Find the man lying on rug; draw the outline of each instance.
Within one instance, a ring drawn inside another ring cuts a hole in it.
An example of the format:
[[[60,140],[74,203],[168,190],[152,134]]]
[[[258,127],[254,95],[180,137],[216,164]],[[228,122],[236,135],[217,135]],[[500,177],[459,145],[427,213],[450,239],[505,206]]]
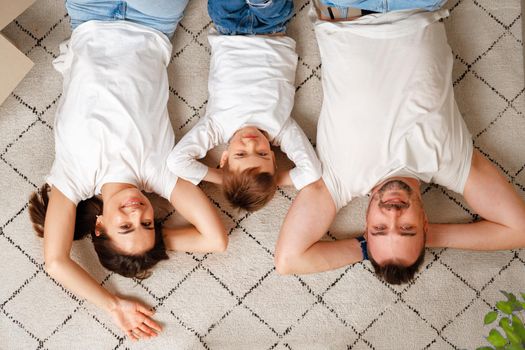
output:
[[[321,177],[321,165],[310,142],[299,126],[290,116],[293,107],[295,90],[294,84],[297,59],[294,40],[284,35],[286,25],[293,13],[293,0],[270,1],[264,0],[208,0],[208,10],[215,26],[208,35],[212,53],[211,57],[208,88],[209,97],[205,116],[179,141],[168,159],[168,166],[178,176],[196,184],[203,180],[222,184],[225,195],[233,207],[253,211],[258,210],[271,200],[278,184],[292,184],[299,190]],[[275,155],[270,145],[279,146],[296,165],[291,171],[276,173]],[[228,144],[220,159],[220,169],[210,168],[197,160],[204,157],[208,151],[221,144]]]
[[[150,318],[154,312],[139,302],[110,293],[70,257],[72,241],[90,235],[101,264],[108,269],[127,277],[145,278],[157,262],[168,258],[166,250],[198,252],[223,251],[227,243],[226,231],[217,213],[203,192],[191,183],[178,178],[166,168],[166,160],[175,140],[167,109],[168,93],[167,67],[172,49],[170,41],[188,0],[168,0],[149,3],[140,0],[132,1],[69,0],[66,4],[73,29],[71,40],[61,45],[61,54],[54,62],[55,68],[64,75],[63,92],[55,118],[55,160],[46,185],[30,199],[29,209],[34,228],[44,239],[44,254],[46,271],[63,286],[108,312],[116,324],[133,340],[154,336],[162,328]],[[157,193],[170,201],[178,212],[195,226],[179,229],[163,229],[155,219],[153,206],[140,190]]]
[[[456,105],[451,81],[453,58],[441,19],[448,16],[448,11],[407,10],[364,15],[360,9],[320,8],[311,11],[322,60],[323,105],[318,123],[317,148],[323,167],[322,179],[304,188],[295,199],[285,219],[277,245],[275,260],[277,271],[284,274],[318,272],[337,268],[369,258],[377,274],[389,283],[398,284],[409,281],[422,263],[425,247],[446,247],[475,250],[499,250],[525,247],[525,203],[504,176],[478,151],[473,149],[471,137]],[[469,205],[484,220],[468,224],[429,224],[423,206],[420,190],[420,181],[436,183],[463,195]],[[319,241],[329,228],[338,211],[354,198],[367,195],[370,199],[366,215],[365,240],[345,239],[334,241]],[[385,1],[345,1],[355,3],[368,10],[382,11],[374,5]],[[428,10],[434,10],[437,1],[417,1],[428,4]],[[396,5],[412,5],[413,1],[396,1]],[[334,21],[338,15],[353,17]]]

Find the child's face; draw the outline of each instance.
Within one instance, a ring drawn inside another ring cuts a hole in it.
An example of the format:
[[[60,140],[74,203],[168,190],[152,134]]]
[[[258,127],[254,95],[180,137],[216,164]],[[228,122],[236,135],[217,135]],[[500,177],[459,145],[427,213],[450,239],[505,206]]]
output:
[[[270,146],[269,140],[260,130],[255,127],[248,126],[240,129],[236,132],[230,140],[227,150],[223,152],[221,159],[221,168],[227,161],[230,170],[236,172],[241,172],[245,169],[259,167],[261,172],[267,172],[274,175],[275,169],[275,163],[274,154]]]

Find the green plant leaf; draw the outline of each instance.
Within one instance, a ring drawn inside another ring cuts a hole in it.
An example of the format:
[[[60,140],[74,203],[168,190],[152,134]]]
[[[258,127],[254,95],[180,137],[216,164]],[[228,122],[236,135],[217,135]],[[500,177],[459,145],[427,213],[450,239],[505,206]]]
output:
[[[495,329],[492,329],[489,333],[489,335],[486,339],[493,345],[496,347],[502,347],[506,345],[507,344],[507,340],[503,337],[499,331]]]
[[[505,291],[500,290],[500,291],[508,300],[509,301],[515,301],[517,300],[515,295],[513,293],[509,293]]]
[[[514,330],[511,324],[511,320],[509,318],[505,317],[501,319],[499,323],[500,327],[505,331],[510,330],[508,331],[512,331]]]
[[[521,296],[524,301],[525,301],[525,293],[521,293]]]
[[[522,342],[525,342],[525,328],[522,322],[516,315],[512,315],[512,326],[517,335],[519,336]]]
[[[523,304],[525,304],[525,303],[521,303],[515,300],[513,301],[509,301],[510,304],[513,309],[513,311],[519,311],[523,310]]]
[[[517,345],[521,345],[521,340],[519,336],[513,331],[509,330],[504,330],[506,335],[507,335],[508,341],[510,341],[511,344]]]
[[[505,350],[525,350],[522,345],[518,344],[510,344],[504,347]]]
[[[504,313],[509,315],[512,314],[513,309],[510,303],[508,302],[502,301],[500,301],[496,303],[497,310],[498,309]]]
[[[486,314],[484,318],[484,324],[487,325],[493,322],[497,319],[498,316],[498,312],[494,311],[491,311]]]

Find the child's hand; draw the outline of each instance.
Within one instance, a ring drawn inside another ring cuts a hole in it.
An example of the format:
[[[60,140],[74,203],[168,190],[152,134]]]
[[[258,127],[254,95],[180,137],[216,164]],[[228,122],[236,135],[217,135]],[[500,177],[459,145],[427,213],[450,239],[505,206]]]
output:
[[[278,187],[279,186],[293,186],[293,183],[290,176],[289,170],[284,170],[282,171],[278,171],[277,174],[277,179],[276,179]]]
[[[118,297],[116,297],[116,303],[114,308],[109,311],[115,324],[129,337],[134,341],[141,339],[145,339],[156,336],[158,332],[161,332],[162,328],[154,321],[149,317],[153,316],[154,312],[142,304],[138,302]]]
[[[204,177],[204,181],[211,182],[220,185],[222,185],[223,174],[223,170],[221,168],[217,168],[217,169],[209,167],[206,176]]]

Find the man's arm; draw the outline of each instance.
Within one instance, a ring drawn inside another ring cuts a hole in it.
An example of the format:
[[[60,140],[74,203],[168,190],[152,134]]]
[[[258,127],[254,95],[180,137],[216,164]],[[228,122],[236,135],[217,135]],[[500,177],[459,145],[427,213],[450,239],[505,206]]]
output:
[[[335,204],[323,180],[321,179],[302,189],[293,202],[283,223],[276,247],[275,262],[277,272],[281,274],[302,274],[319,272],[339,268],[362,260],[362,252],[359,242],[355,239],[345,239],[334,241],[319,241],[328,230],[336,214]]]
[[[190,222],[193,226],[184,228],[163,230],[164,241],[168,250],[188,252],[221,252],[226,249],[228,242],[228,237],[224,226],[215,208],[200,188],[184,180],[179,179],[171,195],[170,201],[174,207],[184,218]]]
[[[473,154],[471,169],[464,191],[464,196],[469,206],[484,219],[478,222],[467,224],[430,224],[427,239],[427,247],[447,247],[474,250],[504,250],[525,247],[525,203],[520,197],[514,188],[489,160],[475,150]]]
[[[44,235],[44,251],[45,267],[50,276],[75,294],[89,301],[109,313],[121,330],[134,340],[156,335],[155,331],[161,331],[161,327],[149,318],[154,314],[147,307],[137,302],[115,296],[105,289],[82,268],[69,257],[72,244],[75,223],[76,207],[71,201],[56,188],[52,187],[45,220]]]

